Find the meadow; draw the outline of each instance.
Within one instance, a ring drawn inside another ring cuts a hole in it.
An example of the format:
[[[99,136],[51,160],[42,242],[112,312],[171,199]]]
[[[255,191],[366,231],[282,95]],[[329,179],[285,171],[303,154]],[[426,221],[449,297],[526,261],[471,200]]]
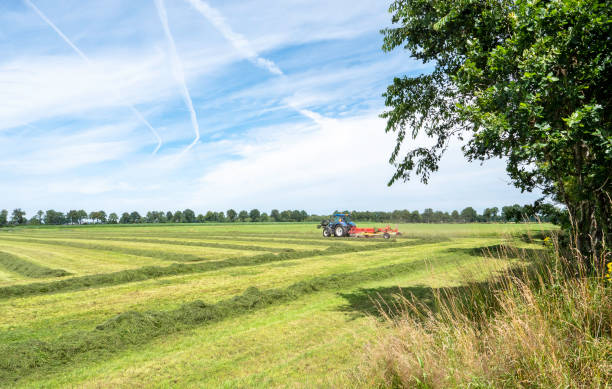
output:
[[[27,227],[0,230],[0,387],[203,387],[278,386],[317,387],[357,385],[356,368],[361,362],[366,345],[380,337],[378,301],[399,291],[415,295],[426,304],[436,288],[460,286],[468,281],[484,280],[502,270],[519,264],[520,260],[494,254],[500,245],[540,251],[543,246],[537,242],[538,233],[555,227],[544,224],[399,224],[403,235],[395,239],[324,238],[314,224],[249,224],[163,225],[123,225]],[[527,234],[535,237],[531,244],[520,238]]]

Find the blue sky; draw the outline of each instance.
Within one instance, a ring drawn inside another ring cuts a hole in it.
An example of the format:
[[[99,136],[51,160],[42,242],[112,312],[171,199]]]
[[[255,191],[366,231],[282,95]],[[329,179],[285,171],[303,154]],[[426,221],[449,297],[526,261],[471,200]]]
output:
[[[384,133],[385,122],[377,116],[385,109],[381,95],[394,76],[429,72],[432,66],[412,60],[406,52],[382,53],[380,29],[390,24],[386,1],[249,1],[153,0],[122,1],[36,0],[5,0],[0,3],[0,178],[0,208],[22,207],[31,214],[38,209],[170,210],[191,208],[197,211],[234,209],[301,209],[324,214],[336,209],[460,209],[470,205],[479,208],[534,201],[538,194],[523,194],[508,184],[502,159],[479,165],[465,162],[458,145],[453,145],[428,186],[417,181],[385,186],[394,169],[387,162],[394,143],[393,135]]]

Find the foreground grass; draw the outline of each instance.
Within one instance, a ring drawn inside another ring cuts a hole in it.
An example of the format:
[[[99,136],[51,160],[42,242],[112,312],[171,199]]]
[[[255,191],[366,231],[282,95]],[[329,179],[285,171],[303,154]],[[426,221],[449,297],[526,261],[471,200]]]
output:
[[[479,387],[486,388],[509,387],[554,388],[608,388],[612,380],[612,284],[600,276],[586,276],[584,269],[576,266],[579,260],[573,257],[570,262],[556,254],[526,270],[509,272],[485,282],[475,283],[456,289],[444,289],[433,294],[432,304],[425,304],[414,296],[396,295],[396,311],[392,314],[384,313],[388,325],[381,333],[380,339],[371,345],[358,378],[363,387],[447,388],[452,387]]]
[[[73,385],[92,388],[101,386],[124,387],[273,387],[283,386],[304,387],[347,387],[354,383],[352,372],[362,353],[364,342],[371,341],[378,335],[374,321],[361,304],[355,304],[348,296],[362,294],[364,289],[392,289],[398,291],[397,286],[421,288],[426,286],[437,287],[461,284],[466,272],[487,276],[487,272],[502,269],[507,265],[506,261],[484,261],[479,257],[471,260],[445,264],[381,280],[363,283],[359,287],[313,293],[286,304],[271,306],[219,322],[155,339],[144,347],[131,347],[122,352],[102,359],[94,356],[82,356],[73,363],[59,370],[39,371],[20,380],[20,387],[64,387]],[[329,374],[331,369],[338,374]]]
[[[380,295],[388,298],[399,286],[419,296],[420,301],[432,301],[431,288],[460,287],[467,278],[482,281],[495,272],[521,261],[513,258],[481,259],[481,249],[505,243],[530,247],[505,234],[508,229],[522,234],[530,230],[541,230],[543,226],[503,226],[489,225],[461,231],[458,226],[424,226],[421,235],[416,227],[405,226],[410,233],[394,242],[375,240],[323,239],[313,225],[286,224],[278,225],[134,226],[101,226],[0,230],[0,247],[15,255],[27,251],[27,260],[49,268],[82,269],[66,279],[37,281],[18,279],[0,289],[0,387],[192,387],[349,386],[355,383],[354,366],[360,361],[364,343],[393,329],[378,330],[374,298]],[[206,256],[218,252],[219,258]]]

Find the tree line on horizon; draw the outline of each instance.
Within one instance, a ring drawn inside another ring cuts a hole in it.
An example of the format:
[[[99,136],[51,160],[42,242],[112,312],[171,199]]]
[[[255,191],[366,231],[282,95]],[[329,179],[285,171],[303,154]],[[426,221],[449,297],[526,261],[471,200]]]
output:
[[[215,222],[219,223],[246,222],[297,222],[318,221],[329,216],[309,214],[304,210],[271,210],[269,214],[256,209],[238,211],[231,209],[224,212],[209,211],[204,214],[196,214],[192,209],[174,211],[150,211],[143,215],[136,211],[119,213],[112,212],[107,214],[104,210],[88,212],[84,210],[70,210],[65,213],[53,210],[39,211],[32,217],[28,219],[24,210],[17,208],[12,211],[9,219],[9,213],[6,209],[0,210],[0,226],[35,225],[61,225],[106,224],[181,223],[206,223]],[[565,211],[550,204],[536,204],[521,205],[517,204],[507,206],[486,208],[480,214],[472,207],[467,207],[460,211],[445,212],[426,208],[423,212],[406,210],[382,211],[351,211],[352,220],[366,222],[444,223],[528,222],[533,221],[551,222],[562,225],[567,217]]]

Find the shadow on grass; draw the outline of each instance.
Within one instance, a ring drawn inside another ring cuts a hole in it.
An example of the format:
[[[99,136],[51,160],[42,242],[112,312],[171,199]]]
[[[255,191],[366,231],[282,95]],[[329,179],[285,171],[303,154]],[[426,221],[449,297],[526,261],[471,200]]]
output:
[[[449,287],[434,288],[424,285],[404,287],[399,286],[374,288],[362,288],[350,293],[338,293],[348,304],[339,307],[339,311],[349,313],[352,320],[365,316],[369,316],[381,319],[385,317],[394,318],[401,314],[409,312],[414,315],[423,317],[431,313],[439,312],[440,307],[452,308],[455,313],[460,314],[476,322],[481,322],[499,310],[499,301],[496,297],[496,291],[500,290],[508,276],[517,269],[508,269],[503,276],[498,275],[488,280],[468,282],[464,285]]]
[[[419,301],[430,308],[434,308],[434,292],[432,288],[427,286],[418,286],[404,287],[395,286],[393,287],[367,288],[362,288],[350,293],[339,293],[340,296],[346,300],[347,304],[340,307],[340,311],[349,313],[352,320],[365,316],[373,316],[378,318],[382,318],[384,314],[394,317],[401,311],[401,302],[399,296],[407,297],[412,295]]]
[[[446,250],[449,252],[460,253],[472,256],[476,256],[488,258],[503,258],[507,259],[512,258],[522,258],[520,259],[539,258],[548,251],[544,248],[540,249],[526,248],[518,248],[508,245],[499,244],[472,248],[450,248]]]

